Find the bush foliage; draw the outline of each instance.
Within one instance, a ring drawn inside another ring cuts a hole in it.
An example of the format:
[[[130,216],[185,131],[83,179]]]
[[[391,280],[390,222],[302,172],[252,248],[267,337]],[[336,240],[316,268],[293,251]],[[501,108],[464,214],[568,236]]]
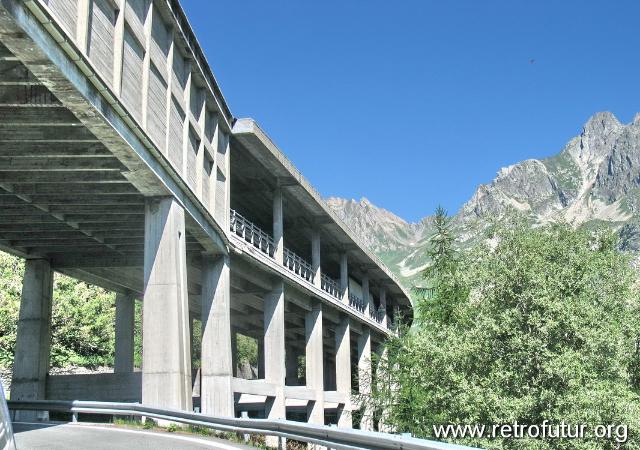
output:
[[[419,300],[416,324],[388,343],[386,355],[379,367],[379,380],[372,398],[378,411],[386,409],[384,420],[398,430],[434,438],[433,426],[439,424],[540,424],[544,422],[594,425],[623,424],[628,425],[629,441],[621,448],[640,448],[640,365],[639,350],[640,324],[637,276],[627,256],[617,250],[616,240],[610,232],[577,230],[561,223],[533,229],[516,220],[513,224],[493,228],[485,242],[463,254],[433,247],[433,266],[425,272],[432,292]],[[492,449],[586,449],[619,448],[619,444],[611,440],[476,439],[457,441]],[[442,244],[442,237],[436,234],[432,242]]]
[[[54,293],[52,311],[51,367],[62,367],[72,365],[89,367],[113,364],[114,342],[115,295],[104,290],[56,273],[54,279]],[[24,268],[24,261],[0,251],[0,366],[7,367],[12,366],[14,351]]]

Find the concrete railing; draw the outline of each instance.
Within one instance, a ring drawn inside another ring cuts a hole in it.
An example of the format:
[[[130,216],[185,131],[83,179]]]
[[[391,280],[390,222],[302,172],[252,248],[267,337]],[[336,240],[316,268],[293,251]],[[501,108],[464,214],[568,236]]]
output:
[[[397,449],[420,450],[468,450],[472,448],[414,438],[408,436],[341,428],[284,420],[220,417],[208,416],[196,413],[148,407],[137,403],[122,403],[79,401],[43,401],[7,401],[10,410],[42,411],[71,413],[77,419],[77,413],[90,414],[135,416],[204,427],[219,431],[280,437],[319,445],[334,449],[347,450],[358,450],[373,449],[386,450]]]

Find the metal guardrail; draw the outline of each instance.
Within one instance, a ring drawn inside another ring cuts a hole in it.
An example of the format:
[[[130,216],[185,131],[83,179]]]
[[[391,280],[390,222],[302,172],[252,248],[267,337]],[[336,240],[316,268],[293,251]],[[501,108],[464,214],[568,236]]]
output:
[[[9,409],[13,411],[21,410],[34,411],[51,411],[71,413],[136,416],[205,427],[218,431],[273,436],[296,440],[342,450],[368,450],[372,449],[387,450],[396,449],[419,450],[468,450],[472,447],[467,447],[414,438],[408,436],[316,425],[286,420],[216,417],[182,411],[149,407],[136,403],[128,403],[77,401],[38,400],[40,401],[7,401]]]

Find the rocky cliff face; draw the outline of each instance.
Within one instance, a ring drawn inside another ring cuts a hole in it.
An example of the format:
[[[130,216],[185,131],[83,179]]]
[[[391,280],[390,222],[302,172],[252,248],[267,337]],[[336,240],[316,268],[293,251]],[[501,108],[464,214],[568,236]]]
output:
[[[557,155],[541,160],[531,159],[500,169],[492,183],[480,185],[471,198],[453,218],[463,242],[473,242],[490,218],[502,215],[512,208],[526,215],[534,225],[562,219],[576,226],[605,223],[620,232],[623,250],[640,251],[640,113],[631,124],[622,124],[610,112],[600,112],[590,118],[584,126],[580,135],[571,139]],[[387,211],[377,207],[365,199],[359,201],[330,198],[329,204],[365,241],[408,285],[417,282],[421,270],[428,262],[424,254],[430,232],[430,217],[416,223],[409,223]]]

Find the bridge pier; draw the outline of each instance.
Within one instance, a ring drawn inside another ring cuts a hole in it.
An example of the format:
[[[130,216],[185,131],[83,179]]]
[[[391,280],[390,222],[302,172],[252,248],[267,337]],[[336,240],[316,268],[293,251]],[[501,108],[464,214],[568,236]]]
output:
[[[274,285],[273,290],[264,297],[264,368],[265,382],[275,384],[275,396],[267,399],[265,410],[266,417],[270,419],[284,419],[286,415],[285,399],[284,395],[285,375],[285,307],[284,284],[280,279]],[[271,447],[278,447],[280,438],[267,435],[266,444]]]
[[[359,337],[357,342],[358,350],[358,384],[360,396],[366,400],[361,403],[361,416],[360,429],[369,431],[373,430],[373,412],[366,398],[372,393],[372,378],[371,355],[371,333],[369,329],[363,329],[362,333]]]
[[[318,302],[314,302],[311,311],[307,312],[305,320],[306,342],[306,386],[315,393],[315,400],[309,402],[308,409],[308,422],[315,424],[324,425],[324,370],[323,347],[323,314],[322,305]]]
[[[134,368],[134,330],[135,308],[135,299],[127,294],[116,293],[115,342],[114,373],[133,372]]]
[[[17,331],[14,364],[11,385],[11,400],[45,400],[46,377],[48,373],[51,341],[51,325],[53,282],[53,273],[49,261],[42,259],[28,259],[25,263],[25,270]],[[27,420],[36,418],[30,411],[18,412],[20,416],[19,420]]]
[[[144,273],[142,398],[145,405],[190,411],[192,407],[191,367],[185,237],[185,220],[184,211],[173,197],[147,199],[145,211]]]
[[[202,276],[202,318],[201,367],[201,410],[204,414],[230,417],[234,417],[234,395],[231,385],[233,371],[232,342],[231,338],[230,279],[229,258],[225,256],[211,257],[206,255],[203,259]]]
[[[352,428],[351,404],[350,400],[351,388],[351,338],[350,340],[351,329],[348,317],[343,316],[335,331],[336,361],[335,359],[336,375],[336,391],[345,396],[345,404],[338,411],[338,427]]]

